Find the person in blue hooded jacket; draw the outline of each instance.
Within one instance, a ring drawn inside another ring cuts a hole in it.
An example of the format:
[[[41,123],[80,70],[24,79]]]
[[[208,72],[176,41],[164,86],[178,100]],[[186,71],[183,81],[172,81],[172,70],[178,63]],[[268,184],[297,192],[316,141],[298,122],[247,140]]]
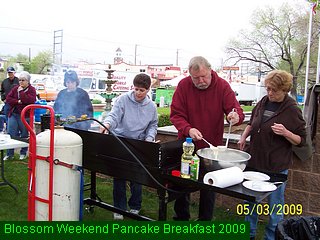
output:
[[[64,76],[64,85],[66,88],[60,91],[55,102],[53,107],[56,114],[60,114],[62,118],[68,119],[69,117],[81,118],[81,116],[86,115],[88,119],[93,117],[93,107],[90,99],[88,93],[84,90],[82,88],[78,87],[80,82],[78,76],[76,72],[72,70],[68,70]],[[91,121],[84,121],[63,125],[70,127],[85,130],[89,130],[91,123]]]
[[[133,81],[134,90],[126,93],[117,98],[111,111],[106,118],[104,122],[109,131],[118,136],[139,140],[154,141],[157,131],[158,121],[157,110],[155,105],[147,95],[150,89],[151,83],[151,78],[146,74],[143,73],[136,75]],[[114,206],[124,210],[128,209],[127,208],[126,185],[126,181],[123,179],[114,178],[113,185],[113,196]],[[138,214],[141,208],[142,198],[142,186],[134,182],[130,181],[130,186],[131,196],[128,202],[130,208],[130,212]],[[122,220],[123,216],[120,214],[114,213],[114,220]]]

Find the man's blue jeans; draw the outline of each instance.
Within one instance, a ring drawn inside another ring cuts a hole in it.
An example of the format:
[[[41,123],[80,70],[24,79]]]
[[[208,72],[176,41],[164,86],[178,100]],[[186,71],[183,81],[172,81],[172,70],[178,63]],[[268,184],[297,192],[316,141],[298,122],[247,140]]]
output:
[[[275,230],[278,223],[282,220],[283,220],[283,213],[277,210],[279,210],[279,205],[283,206],[284,204],[284,195],[286,184],[287,183],[284,183],[276,190],[271,193],[268,197],[268,203],[270,212],[274,205],[276,210],[274,211],[269,216],[269,221],[265,228],[265,235],[264,239],[269,240],[274,240],[275,238]],[[256,233],[258,219],[258,215],[256,209],[257,209],[257,205],[262,203],[254,203],[245,201],[246,204],[249,204],[249,209],[250,214],[246,215],[245,220],[249,222],[250,224],[250,237],[255,237]],[[282,173],[287,175],[289,170],[285,170],[280,173]],[[251,208],[252,210],[254,204],[256,204],[256,206],[254,210],[251,215]]]
[[[127,206],[126,187],[126,180],[122,179],[114,178],[113,183],[113,198],[114,206],[121,209],[126,210],[127,210]],[[142,188],[141,184],[138,184],[134,182],[130,181],[130,188],[131,196],[129,199],[128,206],[129,204],[130,209],[139,210],[141,209],[142,197]]]
[[[26,128],[23,123],[22,123],[20,114],[16,113],[12,113],[8,120],[8,133],[9,133],[11,137],[15,137],[28,138],[28,132]],[[24,147],[26,148],[21,148],[20,153],[20,155],[26,155],[28,148],[29,147]],[[7,156],[8,156],[12,157],[14,154],[14,149],[8,149],[7,152]],[[27,121],[29,122],[28,118]]]
[[[5,103],[3,109],[3,114],[4,114],[6,119],[5,119],[7,124],[6,127],[6,131],[8,131],[8,115],[11,107],[10,106],[8,103]]]
[[[6,115],[0,114],[0,131],[1,133],[4,129],[4,125],[7,121],[7,119]]]

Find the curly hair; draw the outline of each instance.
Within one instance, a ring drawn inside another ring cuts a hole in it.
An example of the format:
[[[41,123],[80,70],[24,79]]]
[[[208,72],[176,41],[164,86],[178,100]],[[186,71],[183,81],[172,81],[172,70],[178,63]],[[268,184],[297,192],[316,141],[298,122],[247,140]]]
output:
[[[290,92],[291,88],[292,90],[293,82],[293,76],[289,73],[283,70],[272,70],[274,71],[269,72],[265,79],[265,85],[269,85],[275,89],[281,90],[285,92]]]
[[[26,71],[22,71],[21,73],[20,71],[19,79],[24,79],[28,81],[30,84],[31,77],[30,73]]]

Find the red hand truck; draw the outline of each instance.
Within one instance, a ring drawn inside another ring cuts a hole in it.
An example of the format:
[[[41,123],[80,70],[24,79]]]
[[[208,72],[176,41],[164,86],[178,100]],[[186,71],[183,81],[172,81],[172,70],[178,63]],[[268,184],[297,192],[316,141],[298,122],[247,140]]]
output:
[[[28,174],[28,221],[35,221],[35,205],[36,201],[48,204],[48,221],[52,221],[53,205],[53,168],[54,160],[53,162],[54,154],[54,133],[55,117],[53,108],[50,106],[36,104],[32,104],[27,106],[22,110],[21,115],[21,119],[23,123],[26,127],[29,132],[30,136],[29,143],[29,151]],[[36,134],[33,126],[34,124],[34,110],[38,108],[47,109],[50,113],[50,137],[49,156],[42,156],[38,155],[36,150],[37,146],[36,139]],[[47,199],[36,196],[36,166],[37,160],[41,160],[49,162],[49,176],[48,197]],[[28,116],[30,119],[29,124],[27,121]]]

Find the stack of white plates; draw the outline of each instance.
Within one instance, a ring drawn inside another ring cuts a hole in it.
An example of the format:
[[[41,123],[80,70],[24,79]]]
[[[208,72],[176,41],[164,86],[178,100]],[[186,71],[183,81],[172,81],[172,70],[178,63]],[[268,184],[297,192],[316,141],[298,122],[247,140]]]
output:
[[[270,180],[270,177],[264,173],[251,171],[245,171],[244,174],[244,179],[249,180],[243,182],[242,185],[247,188],[254,191],[263,192],[273,191],[277,189],[277,186],[274,184],[270,182],[266,182]]]

